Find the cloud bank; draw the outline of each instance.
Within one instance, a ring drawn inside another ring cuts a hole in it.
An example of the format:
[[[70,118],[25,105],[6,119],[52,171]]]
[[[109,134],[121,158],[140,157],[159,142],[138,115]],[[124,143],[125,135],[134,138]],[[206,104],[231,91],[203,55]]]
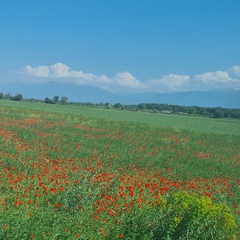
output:
[[[240,76],[240,66],[238,66],[236,65],[232,67],[231,66],[230,71],[234,73],[235,75]]]
[[[62,63],[57,63],[50,66],[41,66],[33,67],[29,65],[25,66],[21,72],[21,80],[24,81],[39,83],[45,83],[51,81],[65,82],[79,85],[83,85],[97,87],[111,91],[122,91],[145,92],[163,92],[161,93],[170,92],[195,91],[218,90],[223,90],[225,89],[232,90],[240,88],[240,66],[236,65],[225,71],[206,72],[191,76],[187,75],[179,75],[171,73],[172,74],[165,75],[157,79],[139,80],[130,73],[126,71],[117,73],[114,77],[109,77],[105,75],[97,75],[90,73],[85,73],[81,70],[78,71],[72,70],[66,65]]]

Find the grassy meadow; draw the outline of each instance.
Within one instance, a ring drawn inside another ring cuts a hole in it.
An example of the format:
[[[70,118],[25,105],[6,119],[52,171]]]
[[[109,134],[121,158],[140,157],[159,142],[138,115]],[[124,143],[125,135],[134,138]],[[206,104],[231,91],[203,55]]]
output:
[[[168,239],[240,239],[240,152],[240,121],[228,119],[214,119],[199,117],[157,114],[90,108],[75,106],[49,105],[40,103],[4,101],[0,102],[0,213],[0,239],[115,239]]]
[[[229,134],[240,135],[240,121],[235,119],[220,119],[197,116],[192,115],[190,116],[159,113],[139,112],[134,112],[121,110],[87,107],[83,106],[65,105],[46,104],[41,102],[18,101],[0,100],[0,106],[4,106],[21,108],[28,109],[51,112],[52,113],[57,113],[73,115],[78,116],[83,116],[93,118],[107,119],[117,121],[125,121],[129,122],[150,124],[152,125],[169,127],[177,129],[189,129],[195,131],[210,133]]]

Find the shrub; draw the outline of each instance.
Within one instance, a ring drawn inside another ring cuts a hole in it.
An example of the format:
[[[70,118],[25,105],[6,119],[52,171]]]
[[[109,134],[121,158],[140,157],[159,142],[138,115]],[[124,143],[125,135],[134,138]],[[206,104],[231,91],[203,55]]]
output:
[[[187,193],[188,192],[182,192],[176,193],[166,198],[161,197],[154,205],[146,206],[141,209],[137,209],[129,216],[125,216],[125,219],[122,219],[122,226],[124,229],[122,232],[125,239],[166,239],[164,240],[189,239],[236,239],[234,234],[237,227],[230,211],[226,204],[213,204],[210,198]]]

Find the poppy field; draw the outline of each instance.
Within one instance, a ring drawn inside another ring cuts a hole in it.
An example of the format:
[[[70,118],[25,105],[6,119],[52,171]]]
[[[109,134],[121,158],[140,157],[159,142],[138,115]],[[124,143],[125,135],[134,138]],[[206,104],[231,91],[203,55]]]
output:
[[[130,122],[101,119],[71,114],[63,114],[1,106],[0,111],[0,221],[0,239],[169,239],[239,239],[240,215],[240,136],[236,134],[217,134]]]

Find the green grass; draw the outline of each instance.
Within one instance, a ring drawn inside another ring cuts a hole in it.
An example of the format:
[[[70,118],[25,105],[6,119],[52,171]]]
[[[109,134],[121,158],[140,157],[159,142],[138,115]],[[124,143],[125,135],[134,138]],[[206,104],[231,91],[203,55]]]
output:
[[[124,121],[150,124],[160,126],[172,127],[176,129],[189,129],[191,130],[209,133],[227,134],[240,135],[240,121],[233,119],[221,119],[209,118],[197,116],[186,116],[170,114],[166,114],[142,112],[133,112],[121,110],[109,109],[95,108],[78,106],[68,105],[60,105],[48,104],[37,102],[23,102],[25,101],[18,102],[5,100],[1,100],[0,105],[5,106],[38,110],[51,112],[55,113],[68,114],[96,118],[106,119],[120,121]]]

